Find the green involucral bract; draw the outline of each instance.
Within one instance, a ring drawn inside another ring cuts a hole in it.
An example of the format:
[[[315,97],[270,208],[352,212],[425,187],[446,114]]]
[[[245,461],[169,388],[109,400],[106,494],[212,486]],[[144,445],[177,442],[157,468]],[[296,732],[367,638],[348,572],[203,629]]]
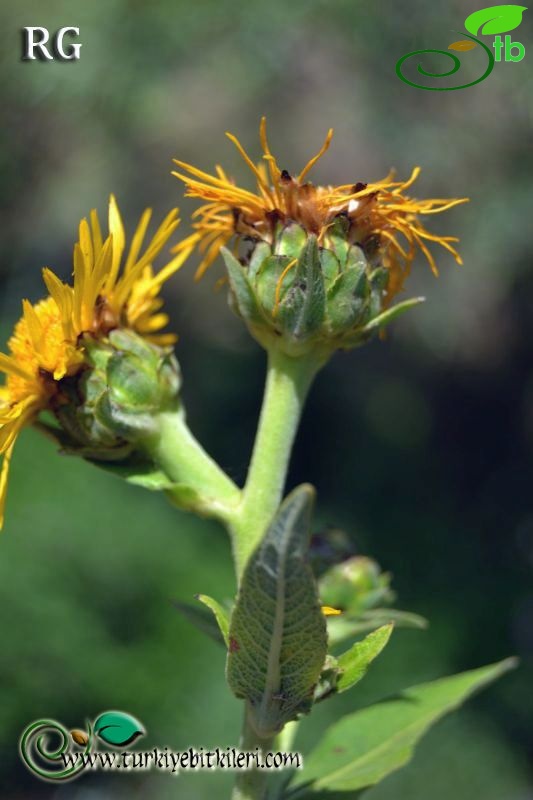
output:
[[[337,217],[320,244],[315,234],[308,234],[296,222],[284,227],[280,225],[272,247],[264,242],[256,244],[247,264],[242,264],[226,248],[222,251],[230,282],[230,301],[234,309],[245,321],[252,335],[267,349],[278,348],[294,358],[315,351],[318,362],[323,361],[337,349],[349,349],[363,344],[394,317],[422,300],[415,298],[386,309],[383,302],[388,280],[388,271],[379,264],[377,249],[375,258],[356,244],[351,244],[347,238],[347,223],[342,217]]]
[[[167,410],[179,408],[180,371],[172,349],[151,344],[132,331],[116,330],[104,341],[94,341],[87,337],[85,344],[91,366],[73,378],[65,378],[61,383],[61,400],[54,412],[70,442],[69,449],[96,460],[121,460],[134,450],[138,442],[153,434],[157,415]]]

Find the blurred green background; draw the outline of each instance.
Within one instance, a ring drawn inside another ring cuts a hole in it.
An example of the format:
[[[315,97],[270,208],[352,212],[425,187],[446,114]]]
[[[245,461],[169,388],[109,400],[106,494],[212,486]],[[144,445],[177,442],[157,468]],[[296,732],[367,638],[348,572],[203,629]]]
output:
[[[209,168],[219,161],[241,180],[249,177],[223,132],[229,128],[256,154],[259,116],[268,115],[271,143],[282,167],[297,171],[319,147],[329,125],[336,129],[334,144],[312,177],[331,183],[379,180],[393,165],[403,178],[418,163],[424,170],[414,192],[427,197],[469,196],[472,203],[431,221],[433,230],[460,235],[464,268],[439,252],[440,279],[435,281],[421,258],[409,284],[410,294],[425,294],[429,301],[396,324],[388,340],[334,359],[318,378],[306,410],[291,469],[290,486],[307,479],[319,488],[317,528],[332,522],[349,530],[358,552],[372,555],[393,575],[401,606],[430,617],[429,632],[400,631],[359,689],[319,708],[303,727],[299,746],[309,747],[330,718],[413,683],[518,654],[523,666],[430,733],[410,766],[367,794],[370,800],[472,800],[530,800],[533,698],[530,667],[533,644],[533,509],[531,501],[533,430],[533,274],[531,263],[532,71],[530,11],[513,37],[526,44],[526,58],[519,64],[499,63],[485,82],[459,92],[422,92],[400,82],[393,71],[399,56],[422,47],[446,47],[478,4],[465,0],[443,3],[337,0],[253,1],[111,0],[88,3],[23,0],[0,5],[1,331],[4,342],[25,296],[35,301],[43,294],[39,268],[48,264],[67,278],[79,219],[95,206],[104,214],[110,190],[116,193],[130,232],[146,204],[162,214],[178,203],[185,217],[194,205],[181,199],[181,186],[170,174],[172,156]],[[14,457],[6,527],[0,541],[0,796],[7,799],[204,798],[227,796],[232,777],[204,772],[187,776],[91,776],[59,788],[37,782],[20,764],[16,743],[23,728],[36,717],[54,717],[73,727],[111,707],[137,714],[148,729],[147,746],[181,747],[237,744],[241,709],[224,688],[224,653],[177,616],[170,599],[189,600],[198,590],[222,598],[233,594],[232,568],[225,535],[217,526],[174,511],[160,497],[127,486],[84,463],[59,455],[35,433],[25,432]],[[192,429],[237,481],[245,475],[261,394],[265,358],[213,288],[219,266],[200,284],[194,284],[192,262],[168,286],[167,297],[185,380],[184,394]],[[22,62],[20,30],[25,25],[80,26],[81,61],[65,63]]]

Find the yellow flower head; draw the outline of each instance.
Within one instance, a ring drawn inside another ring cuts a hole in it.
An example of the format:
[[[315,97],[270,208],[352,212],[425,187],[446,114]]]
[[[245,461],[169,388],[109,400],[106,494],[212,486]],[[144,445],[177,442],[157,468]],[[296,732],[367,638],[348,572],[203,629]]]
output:
[[[260,140],[264,159],[257,167],[234,135],[226,133],[252,172],[256,182],[256,191],[239,188],[218,165],[215,174],[208,174],[187,163],[175,160],[179,170],[172,173],[186,184],[186,195],[208,201],[194,212],[194,233],[176,247],[176,253],[198,245],[202,258],[196,277],[201,277],[216,258],[221,248],[234,238],[273,243],[279,224],[297,223],[310,234],[316,234],[320,245],[335,220],[342,216],[349,224],[348,239],[351,244],[358,244],[367,252],[381,251],[381,264],[389,270],[386,304],[400,291],[418,249],[424,253],[435,275],[437,268],[428,243],[439,244],[451,253],[457,262],[462,262],[452,243],[459,241],[455,237],[432,235],[420,221],[420,215],[439,213],[468,200],[464,199],[438,199],[416,200],[405,194],[420,174],[420,168],[416,167],[407,181],[394,181],[391,174],[377,183],[356,182],[337,186],[315,186],[306,180],[308,173],[329,147],[334,132],[330,129],[321,149],[296,176],[280,168],[270,149],[266,134],[266,122],[264,117],[260,125]]]
[[[48,268],[43,271],[44,280],[60,311],[66,340],[75,341],[83,334],[102,335],[117,327],[130,328],[158,343],[171,343],[176,340],[173,335],[157,333],[168,324],[168,316],[160,312],[163,302],[159,295],[163,283],[182,265],[188,255],[187,248],[181,248],[180,253],[158,272],[154,274],[153,263],[179,224],[177,208],[171,211],[163,221],[142,254],[143,243],[151,216],[151,209],[146,209],[142,215],[126,256],[126,240],[123,223],[113,194],[110,199],[108,220],[109,232],[107,239],[103,240],[97,213],[93,210],[90,216],[90,225],[84,218],[79,225],[79,239],[74,248],[74,286],[65,285]]]
[[[64,284],[49,268],[42,272],[50,295],[34,305],[23,300],[23,313],[8,343],[8,354],[0,353],[0,370],[7,378],[0,390],[0,454],[2,461],[0,476],[0,528],[3,522],[8,475],[13,447],[22,428],[33,422],[41,411],[56,408],[62,404],[62,381],[79,373],[87,367],[86,343],[90,340],[103,339],[113,330],[119,328],[129,329],[158,344],[173,342],[176,337],[159,333],[169,320],[160,310],[163,303],[159,293],[163,283],[182,265],[188,254],[184,248],[158,272],[154,272],[153,263],[179,224],[178,213],[175,209],[165,218],[144,250],[143,243],[151,215],[149,208],[143,213],[126,256],[126,241],[123,224],[115,199],[112,195],[109,204],[109,234],[103,239],[96,211],[90,213],[90,226],[84,218],[79,225],[79,239],[74,248],[73,285]]]

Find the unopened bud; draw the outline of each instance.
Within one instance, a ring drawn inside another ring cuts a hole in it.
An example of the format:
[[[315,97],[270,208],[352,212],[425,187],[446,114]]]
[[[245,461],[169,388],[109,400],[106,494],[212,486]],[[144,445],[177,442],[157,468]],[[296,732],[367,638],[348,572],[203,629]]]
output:
[[[81,374],[62,382],[60,399],[54,411],[63,429],[74,442],[73,449],[81,449],[86,456],[108,460],[121,459],[128,455],[138,441],[155,431],[157,414],[179,407],[180,370],[171,348],[161,347],[148,342],[136,333],[128,330],[114,330],[105,341],[87,341],[88,367]]]
[[[290,356],[299,356],[314,350],[330,353],[337,349],[350,349],[367,341],[392,318],[418,301],[408,301],[386,310],[384,304],[389,276],[389,271],[381,266],[379,247],[374,253],[368,242],[364,249],[350,240],[348,221],[338,216],[320,241],[316,235],[307,233],[301,225],[293,222],[284,227],[280,223],[273,247],[264,242],[257,243],[248,263],[242,266],[228,250],[223,251],[231,288],[231,303],[238,314],[243,317],[255,338],[267,348],[274,343]]]
[[[372,559],[358,555],[330,568],[319,580],[319,591],[321,602],[336,608],[351,612],[373,608],[378,604],[390,602],[393,598],[390,588],[390,575],[381,571],[379,565]]]

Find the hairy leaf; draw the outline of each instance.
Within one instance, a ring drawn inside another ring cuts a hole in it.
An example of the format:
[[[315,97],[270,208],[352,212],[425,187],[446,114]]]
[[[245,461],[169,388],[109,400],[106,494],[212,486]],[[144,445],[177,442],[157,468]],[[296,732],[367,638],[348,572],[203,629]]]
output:
[[[249,704],[251,720],[258,734],[266,736],[281,730],[284,724],[310,709],[315,687],[325,661],[327,646],[326,623],[320,608],[315,582],[307,560],[310,521],[314,496],[312,487],[305,485],[295,490],[284,502],[262,541],[247,565],[230,625],[227,673],[229,685],[237,697],[246,699]]]

